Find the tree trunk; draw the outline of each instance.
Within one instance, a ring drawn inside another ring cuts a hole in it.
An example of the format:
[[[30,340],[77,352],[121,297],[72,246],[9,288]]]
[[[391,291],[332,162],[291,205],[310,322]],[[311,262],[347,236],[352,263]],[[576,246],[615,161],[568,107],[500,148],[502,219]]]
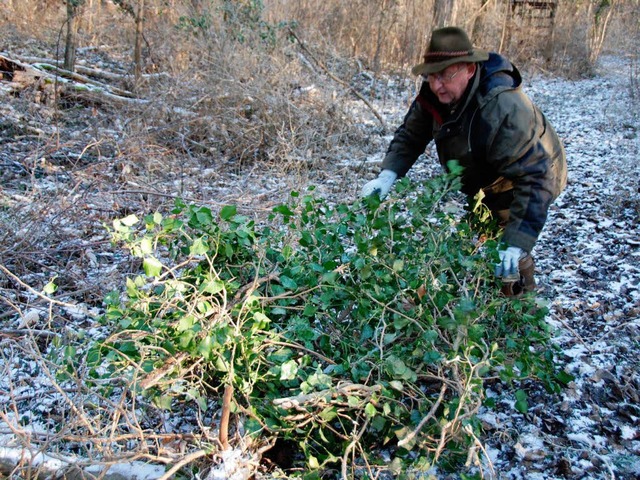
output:
[[[470,36],[473,42],[480,37],[483,29],[484,23],[484,18],[487,12],[488,6],[490,0],[479,0],[475,3],[476,11],[473,17],[471,31]]]
[[[457,0],[435,0],[434,5],[434,15],[435,27],[438,28],[446,26],[450,26],[454,20],[454,16],[456,4]]]
[[[373,66],[375,74],[377,75],[379,69],[380,59],[380,54],[382,45],[383,37],[383,32],[385,20],[385,16],[388,5],[387,4],[387,0],[383,0],[380,8],[378,21],[377,32],[376,46],[373,59]]]
[[[590,2],[588,12],[591,22],[588,34],[588,59],[590,64],[595,65],[601,53],[604,42],[606,37],[608,26],[616,4],[616,0],[597,0]]]
[[[143,30],[144,6],[144,0],[138,0],[135,22],[136,26],[134,56],[134,74],[136,87],[139,83],[142,75],[142,52]]]
[[[67,27],[64,60],[64,67],[66,70],[73,71],[75,67],[75,57],[77,46],[78,14],[81,6],[84,0],[67,0],[66,4],[67,16]]]

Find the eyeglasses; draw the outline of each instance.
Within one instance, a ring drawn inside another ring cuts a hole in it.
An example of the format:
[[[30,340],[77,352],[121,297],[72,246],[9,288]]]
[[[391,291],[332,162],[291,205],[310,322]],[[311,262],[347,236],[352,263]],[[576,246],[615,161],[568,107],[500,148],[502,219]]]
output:
[[[448,84],[455,78],[457,74],[465,68],[464,66],[460,66],[455,72],[447,74],[439,73],[429,74],[425,76],[423,75],[424,79],[430,82],[438,81],[444,84]]]

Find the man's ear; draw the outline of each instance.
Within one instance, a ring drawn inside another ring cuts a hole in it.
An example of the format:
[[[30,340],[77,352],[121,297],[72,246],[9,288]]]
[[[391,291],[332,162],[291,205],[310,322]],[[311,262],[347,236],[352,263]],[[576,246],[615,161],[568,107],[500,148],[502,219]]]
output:
[[[474,75],[477,69],[477,64],[475,63],[468,63],[467,66],[467,79],[471,79]]]

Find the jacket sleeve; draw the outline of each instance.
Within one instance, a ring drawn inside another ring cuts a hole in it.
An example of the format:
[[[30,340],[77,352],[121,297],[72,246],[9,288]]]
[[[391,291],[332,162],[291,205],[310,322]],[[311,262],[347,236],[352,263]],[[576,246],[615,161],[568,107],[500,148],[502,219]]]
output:
[[[400,177],[405,176],[432,139],[433,117],[431,113],[423,106],[425,103],[420,94],[412,103],[401,125],[395,132],[382,164],[382,168],[392,170]]]
[[[487,160],[501,176],[511,181],[514,187],[514,198],[510,207],[509,219],[502,238],[507,244],[519,247],[528,252],[531,251],[546,221],[549,207],[559,193],[558,184],[558,163],[564,162],[564,152],[557,136],[542,114],[521,90],[511,90],[500,94],[488,105],[492,119],[491,124],[495,126],[488,140]]]

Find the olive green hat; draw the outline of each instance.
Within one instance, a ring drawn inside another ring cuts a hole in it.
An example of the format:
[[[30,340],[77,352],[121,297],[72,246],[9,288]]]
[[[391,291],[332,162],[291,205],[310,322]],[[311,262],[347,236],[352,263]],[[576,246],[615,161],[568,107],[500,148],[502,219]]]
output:
[[[457,27],[444,27],[433,31],[431,39],[427,50],[424,56],[424,62],[417,65],[412,68],[413,75],[425,75],[438,72],[453,64],[462,62],[469,63],[473,63],[485,61],[489,58],[489,52],[478,49],[474,49],[465,31]]]

